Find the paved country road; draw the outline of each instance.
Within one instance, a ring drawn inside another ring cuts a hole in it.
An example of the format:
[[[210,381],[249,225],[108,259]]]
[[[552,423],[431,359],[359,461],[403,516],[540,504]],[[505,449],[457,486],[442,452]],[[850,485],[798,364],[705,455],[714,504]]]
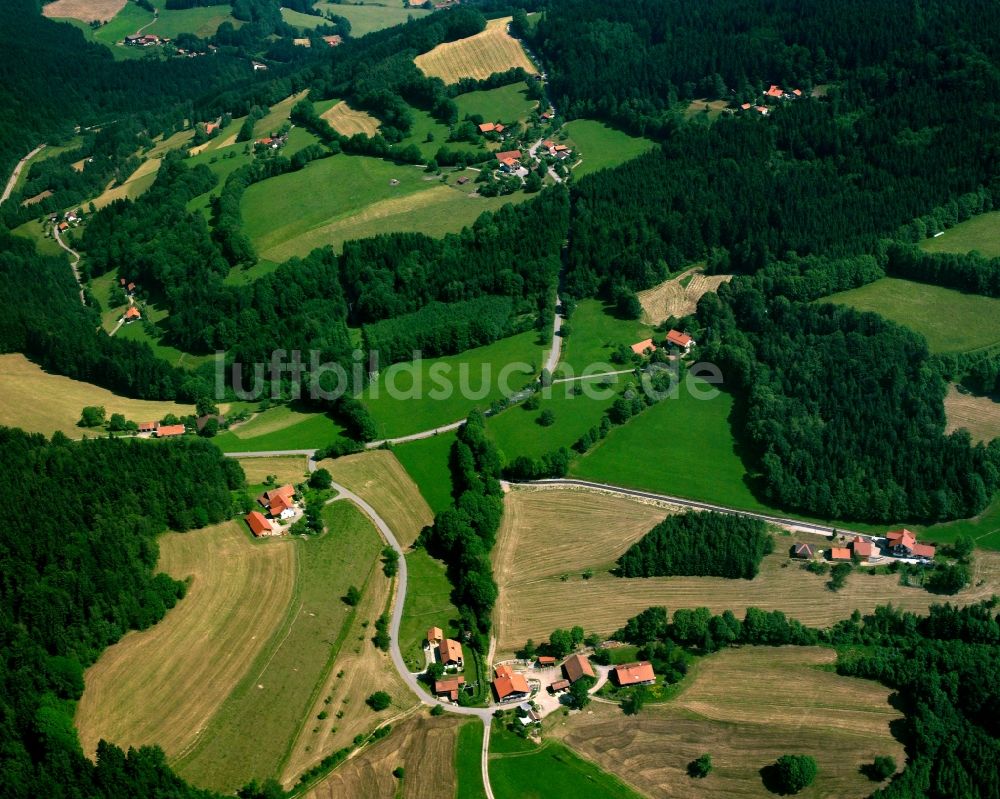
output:
[[[44,143],[39,145],[18,162],[13,171],[8,181],[0,198],[0,204],[8,200],[13,190],[20,175],[27,163],[31,159],[39,152],[47,146]]]

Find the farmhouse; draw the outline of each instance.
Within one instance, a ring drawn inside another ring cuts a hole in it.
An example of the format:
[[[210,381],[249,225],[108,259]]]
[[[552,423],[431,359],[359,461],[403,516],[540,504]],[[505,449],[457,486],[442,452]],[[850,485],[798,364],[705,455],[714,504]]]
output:
[[[847,548],[832,547],[829,551],[829,559],[832,561],[851,561],[851,550]]]
[[[464,667],[463,655],[461,645],[456,641],[452,639],[443,639],[438,646],[438,659],[441,664],[447,667],[450,666],[460,669]]]
[[[519,165],[522,155],[520,150],[512,150],[510,151],[504,151],[496,153],[496,159],[502,164],[509,162],[513,162],[515,165]]]
[[[295,491],[293,485],[285,485],[276,489],[268,490],[257,498],[258,503],[267,510],[269,515],[273,518],[287,519],[295,515],[294,498]]]
[[[623,687],[638,685],[647,685],[655,683],[655,675],[652,665],[647,661],[621,665],[614,668],[611,673],[612,678],[618,686]]]
[[[176,424],[172,425],[167,425],[159,426],[156,432],[157,439],[158,438],[170,437],[184,435],[185,431],[185,426],[182,424]]]
[[[562,669],[565,676],[571,683],[573,683],[585,676],[594,678],[595,674],[591,664],[585,656],[578,654],[573,654],[562,664]]]
[[[452,702],[457,702],[459,694],[460,687],[465,684],[465,677],[460,675],[458,676],[435,681],[434,686],[434,694],[438,696],[447,696]]]
[[[850,546],[854,554],[866,560],[878,554],[878,550],[872,541],[856,536],[852,541]]]
[[[809,544],[797,543],[792,546],[791,557],[803,559],[812,559],[814,555],[813,549]]]
[[[677,330],[671,329],[667,335],[667,342],[672,345],[684,351],[686,354],[696,343],[690,336]]]
[[[765,96],[775,99],[781,99],[785,94],[783,90],[778,86],[772,84],[769,88],[765,93]]]
[[[157,431],[159,427],[159,421],[146,421],[148,422],[143,422],[138,425],[138,431],[141,433],[149,433]]]
[[[651,338],[631,345],[631,350],[635,355],[644,356],[656,351],[656,347]]]
[[[890,553],[897,556],[925,558],[931,559],[935,556],[936,550],[934,546],[917,543],[915,534],[905,528],[900,530],[888,532],[886,536]]]
[[[244,518],[252,533],[256,537],[269,536],[275,534],[271,522],[264,517],[259,511],[252,511]]]
[[[121,320],[126,324],[141,319],[141,313],[137,307],[131,304],[126,310]]]
[[[498,702],[519,701],[527,697],[530,692],[530,688],[526,679],[522,674],[513,671],[512,667],[505,665],[500,665],[495,668],[496,677],[493,682],[492,686]]]
[[[741,110],[746,111],[751,109],[752,107],[751,103],[744,103],[740,105]]]
[[[766,106],[762,106],[758,105],[759,106],[754,106],[754,110],[759,113],[763,116],[767,116],[769,114],[769,110]]]
[[[307,48],[311,47],[311,43],[309,39],[301,37],[299,38],[293,38],[292,42],[294,46],[306,47]]]
[[[325,35],[321,37],[324,42],[330,47],[335,47],[340,45],[343,40],[341,36],[336,34],[334,35]]]
[[[428,629],[426,637],[428,644],[433,647],[440,645],[444,637],[442,629],[437,627],[432,627]]]

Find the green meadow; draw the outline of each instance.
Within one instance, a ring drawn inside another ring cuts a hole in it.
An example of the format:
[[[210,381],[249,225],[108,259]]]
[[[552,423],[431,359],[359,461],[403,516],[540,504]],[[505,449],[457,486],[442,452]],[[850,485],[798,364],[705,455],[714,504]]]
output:
[[[453,151],[462,152],[475,152],[480,149],[480,145],[467,142],[447,142],[451,130],[448,126],[436,120],[429,112],[411,106],[410,111],[413,122],[408,135],[401,140],[398,146],[402,148],[412,144],[418,148],[425,159],[433,158],[441,147],[445,147]]]
[[[501,121],[505,123],[524,121],[538,103],[527,96],[527,88],[523,82],[489,90],[475,91],[459,95],[454,98],[461,119],[468,115],[481,115],[486,121]]]
[[[11,230],[11,234],[34,240],[37,248],[40,253],[51,256],[61,257],[65,257],[65,252],[51,236],[47,236],[43,225],[36,220],[31,220]]]
[[[432,12],[422,8],[404,8],[401,2],[390,2],[338,3],[320,2],[314,7],[321,12],[329,12],[347,19],[351,22],[351,36],[360,37],[372,32],[404,23],[411,18],[419,18]]]
[[[455,766],[457,781],[457,790],[456,795],[462,799],[485,799],[486,796],[483,785],[481,763],[481,754],[483,735],[482,725],[478,721],[470,720],[462,725],[459,731],[456,747]]]
[[[489,762],[490,782],[496,799],[550,799],[571,797],[575,799],[641,799],[641,796],[615,777],[580,757],[566,746],[551,740],[529,752],[492,755]]]
[[[513,392],[521,388],[540,370],[543,347],[537,343],[538,332],[528,331],[457,355],[416,362],[398,363],[381,370],[377,380],[359,396],[378,424],[378,438],[398,437],[441,426],[463,419],[475,408],[483,410],[503,395],[504,381]]]
[[[1000,211],[993,211],[979,215],[959,224],[936,237],[924,240],[919,246],[924,250],[930,252],[966,253],[975,250],[987,257],[1000,257]]]
[[[835,294],[820,301],[851,306],[861,311],[871,311],[920,333],[925,337],[931,351],[937,353],[963,352],[982,348],[1000,343],[1000,299],[964,293],[952,289],[894,278],[885,278],[855,289]]]
[[[435,514],[448,508],[452,503],[452,483],[449,462],[451,446],[456,439],[456,433],[452,431],[434,436],[393,446],[393,451],[407,472],[417,485],[422,496]]]
[[[238,29],[243,23],[230,14],[231,9],[229,5],[216,5],[177,10],[166,9],[166,0],[151,0],[158,11],[157,21],[143,32],[152,33],[162,37],[173,39],[180,33],[191,33],[203,38],[211,37],[223,22],[228,22]]]
[[[399,635],[399,644],[403,658],[412,669],[421,668],[424,664],[423,644],[428,629],[433,626],[440,627],[448,637],[455,637],[460,633],[456,623],[460,615],[451,600],[452,586],[447,577],[445,563],[433,558],[423,549],[415,549],[405,555],[408,573],[408,583]]]
[[[572,163],[582,157],[582,163],[574,169],[573,174],[577,179],[605,168],[615,167],[655,147],[655,143],[645,138],[634,137],[596,121],[583,119],[577,119],[566,123],[565,128],[568,135],[568,142],[574,149]]]
[[[577,376],[597,363],[605,365],[599,371],[617,371],[628,367],[624,365],[611,363],[611,354],[621,343],[628,346],[654,336],[653,328],[637,320],[621,320],[608,313],[600,301],[590,299],[579,302],[568,322],[569,335],[564,337],[560,366],[556,371],[556,375]]]
[[[288,405],[280,405],[255,415],[248,421],[237,425],[234,429],[221,433],[212,440],[225,452],[260,451],[298,449],[314,449],[328,445],[341,436],[343,428],[325,414],[297,410]]]

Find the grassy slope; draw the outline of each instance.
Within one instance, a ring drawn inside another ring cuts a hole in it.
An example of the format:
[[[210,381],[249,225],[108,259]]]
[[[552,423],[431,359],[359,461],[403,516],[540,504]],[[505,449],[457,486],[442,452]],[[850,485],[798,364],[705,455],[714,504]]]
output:
[[[618,370],[626,367],[610,363],[611,352],[621,344],[630,345],[649,338],[653,335],[653,328],[637,320],[620,320],[605,311],[600,301],[589,299],[580,302],[569,320],[570,335],[565,338],[559,367],[556,376],[581,375],[585,370],[592,366],[591,373]]]
[[[213,36],[221,23],[228,21],[238,29],[243,23],[232,16],[228,5],[219,5],[177,10],[166,9],[166,0],[152,0],[153,4],[159,10],[157,21],[143,32],[173,39],[181,32],[192,33],[203,38]]]
[[[419,488],[422,496],[435,514],[448,508],[452,501],[451,492],[452,488],[451,477],[448,465],[450,449],[457,436],[454,431],[429,438],[394,446],[394,453]]]
[[[1000,211],[993,211],[972,218],[954,227],[935,238],[927,239],[920,244],[921,248],[929,252],[950,252],[963,253],[975,250],[988,257],[1000,257]]]
[[[486,795],[483,786],[481,766],[481,754],[483,730],[478,721],[469,721],[462,725],[458,733],[455,756],[455,769],[457,780],[457,791],[456,796],[462,799],[485,799]]]
[[[407,22],[410,17],[419,18],[432,12],[419,8],[403,8],[401,3],[392,2],[355,4],[349,3],[338,4],[321,2],[314,7],[321,12],[329,11],[336,15],[347,18],[351,23],[351,36],[360,37],[368,33]]]
[[[859,310],[875,312],[924,335],[932,352],[939,353],[968,351],[1000,343],[1000,299],[961,293],[951,289],[893,278],[885,278],[859,288],[835,294],[820,301],[849,305]]]
[[[324,536],[300,543],[297,588],[285,620],[245,677],[234,689],[193,750],[177,761],[178,772],[193,782],[222,791],[235,789],[253,776],[276,775],[295,735],[303,723],[315,691],[324,680],[341,645],[344,631],[353,617],[352,610],[340,600],[350,584],[363,582],[374,567],[382,542],[371,523],[355,508],[343,502],[326,507],[323,514],[330,531]]]
[[[601,169],[617,166],[656,146],[653,142],[646,139],[634,137],[593,120],[579,119],[568,122],[565,127],[569,136],[569,141],[574,150],[574,164],[577,157],[584,161],[572,173],[577,179]]]
[[[426,111],[411,106],[410,110],[413,122],[408,135],[401,140],[399,146],[406,147],[412,144],[417,146],[425,159],[433,158],[441,147],[446,147],[452,151],[473,152],[478,150],[480,146],[467,142],[447,142],[450,128],[435,119]],[[427,141],[428,133],[432,136],[432,141]]]
[[[339,437],[343,429],[329,417],[321,413],[311,413],[295,410],[285,404],[259,414],[232,430],[220,434],[212,440],[225,452],[281,450],[288,449],[314,449],[327,445]]]
[[[478,114],[489,120],[510,123],[525,120],[537,102],[528,98],[525,83],[518,83],[489,90],[468,92],[454,98],[461,119],[468,115]]]
[[[65,251],[61,249],[54,239],[50,236],[46,235],[44,226],[36,220],[32,220],[12,229],[11,233],[20,236],[31,239],[35,241],[37,250],[42,254],[51,256],[66,257]]]
[[[360,396],[376,420],[379,437],[396,437],[451,423],[465,417],[475,408],[487,408],[492,400],[501,396],[500,372],[506,365],[523,364],[523,371],[513,372],[507,381],[512,391],[524,386],[529,374],[535,374],[541,365],[542,347],[537,344],[537,332],[530,331],[452,356],[411,363],[400,363],[381,370],[377,381]],[[447,383],[445,392],[441,390],[432,375],[442,375]],[[481,389],[485,384],[488,390],[483,397]],[[449,394],[439,399],[432,394]],[[463,392],[463,386],[472,390]]]
[[[422,649],[428,627],[439,626],[448,636],[458,635],[458,612],[451,600],[452,585],[447,578],[444,564],[428,555],[424,549],[417,549],[406,555],[409,582],[400,629],[399,644],[404,659],[413,668],[421,667],[425,661]]]

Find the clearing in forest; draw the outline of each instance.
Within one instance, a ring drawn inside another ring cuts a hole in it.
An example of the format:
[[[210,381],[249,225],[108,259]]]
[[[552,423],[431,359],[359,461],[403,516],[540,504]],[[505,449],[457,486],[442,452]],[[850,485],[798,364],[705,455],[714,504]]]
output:
[[[947,432],[950,433],[958,429],[968,429],[974,442],[979,441],[988,442],[1000,436],[1000,403],[993,398],[961,392],[953,384],[949,386],[944,403],[947,420]]]
[[[353,109],[344,101],[339,101],[321,114],[321,118],[325,120],[341,135],[351,136],[359,133],[374,137],[380,124],[379,120],[365,112]]]
[[[680,318],[694,313],[698,302],[705,293],[716,291],[721,284],[731,280],[733,275],[721,275],[705,276],[701,267],[693,267],[679,275],[638,294],[638,298],[643,310],[643,321],[656,326],[671,317]]]
[[[974,217],[957,225],[938,236],[926,239],[919,244],[922,250],[933,252],[966,253],[974,250],[989,258],[1000,256],[1000,211],[992,211]]]
[[[194,413],[194,406],[166,401],[137,400],[114,394],[104,388],[64,376],[49,373],[20,354],[12,353],[0,355],[0,425],[19,427],[30,432],[39,432],[49,436],[58,429],[71,438],[81,438],[84,434],[101,435],[102,431],[87,430],[76,426],[84,406],[103,406],[109,419],[112,414],[121,412],[127,419],[138,422],[158,420],[171,413],[180,417]]]
[[[833,650],[810,647],[748,647],[719,652],[700,661],[683,692],[667,704],[646,705],[640,714],[628,718],[615,706],[593,702],[588,712],[559,720],[552,732],[571,747],[647,795],[691,799],[723,797],[768,797],[758,771],[781,755],[794,752],[813,756],[819,766],[815,784],[802,796],[863,796],[876,787],[858,769],[878,755],[891,755],[899,765],[906,761],[902,745],[891,736],[890,725],[902,717],[888,702],[890,690],[877,683],[838,675],[828,669],[837,657]],[[706,752],[712,756],[713,770],[705,779],[691,779],[686,772],[687,764]],[[766,706],[761,704],[761,691],[767,694]]]
[[[448,84],[455,83],[465,76],[482,80],[497,72],[502,72],[521,66],[528,74],[537,74],[537,70],[522,48],[520,42],[506,31],[512,17],[506,17],[489,21],[485,30],[468,38],[441,44],[430,51],[417,56],[415,62],[418,68],[430,77],[438,77]]]
[[[775,551],[763,559],[758,577],[751,581],[709,577],[618,578],[609,572],[618,556],[669,513],[669,509],[640,500],[574,488],[514,489],[506,495],[504,515],[493,556],[494,573],[500,590],[494,617],[498,654],[512,653],[528,639],[545,640],[553,629],[583,625],[587,631],[608,634],[621,627],[627,619],[650,606],[661,605],[670,609],[708,607],[714,614],[729,609],[741,617],[748,606],[782,611],[808,625],[822,627],[849,616],[854,609],[867,613],[884,604],[921,613],[940,599],[920,588],[902,586],[897,575],[872,575],[857,569],[835,596],[826,586],[828,578],[805,571],[799,562],[789,562],[788,551],[793,541],[803,541],[821,548],[830,545],[827,538],[805,534],[775,536]],[[990,552],[976,552],[972,585],[952,599],[962,604],[990,597],[1000,583],[1000,555]],[[594,573],[589,580],[581,576],[589,569]]]
[[[107,22],[126,6],[126,0],[57,0],[41,7],[43,15],[50,18],[66,18],[77,19],[86,23],[96,20]]]
[[[169,533],[160,538],[160,568],[172,577],[190,581],[186,596],[155,626],[142,632],[130,632],[118,643],[108,648],[85,674],[85,691],[77,708],[76,722],[84,752],[93,757],[98,741],[103,738],[124,747],[152,744],[160,745],[171,759],[193,744],[271,639],[285,615],[292,597],[296,575],[296,550],[284,542],[252,543],[239,521],[232,521],[188,533]]]

